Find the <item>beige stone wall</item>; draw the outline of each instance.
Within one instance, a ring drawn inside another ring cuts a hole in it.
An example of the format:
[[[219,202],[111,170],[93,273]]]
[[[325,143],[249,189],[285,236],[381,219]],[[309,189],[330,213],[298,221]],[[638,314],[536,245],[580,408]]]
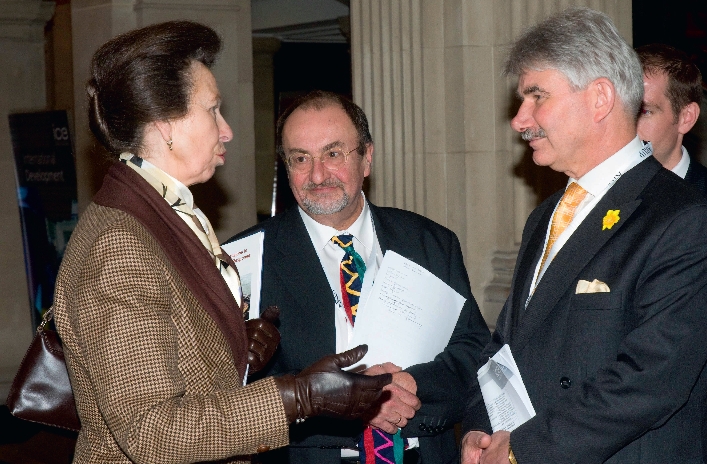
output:
[[[227,146],[226,165],[218,169],[212,180],[193,189],[196,202],[211,220],[219,237],[224,239],[256,222],[255,187],[253,85],[250,4],[247,0],[106,0],[71,0],[74,66],[74,79],[77,170],[79,186],[79,212],[84,209],[99,186],[106,164],[100,157],[100,151],[88,129],[84,87],[92,54],[106,40],[129,29],[167,20],[186,19],[202,22],[214,28],[222,37],[224,46],[214,71],[223,99],[222,113],[233,129],[234,138]]]
[[[473,292],[488,323],[493,326],[507,294],[524,222],[539,198],[558,183],[557,177],[528,163],[527,147],[509,127],[510,118],[517,108],[513,95],[516,81],[500,76],[507,46],[524,28],[567,6],[584,5],[607,12],[615,21],[625,38],[631,40],[631,0],[560,0],[351,0],[351,8],[354,97],[369,115],[375,146],[370,198],[377,204],[403,208],[423,214],[455,231],[461,241]]]
[[[44,27],[51,17],[54,9],[54,2],[37,0],[18,0],[0,2],[0,64],[0,120],[0,238],[0,347],[0,404],[4,404],[10,383],[31,340],[33,333],[29,304],[18,203],[16,193],[15,168],[8,123],[8,113],[43,110],[47,108],[46,95],[44,47]]]

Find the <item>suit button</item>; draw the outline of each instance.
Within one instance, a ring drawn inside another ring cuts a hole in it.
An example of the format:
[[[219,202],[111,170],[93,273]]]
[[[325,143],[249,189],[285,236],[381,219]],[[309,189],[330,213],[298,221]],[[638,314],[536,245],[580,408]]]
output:
[[[426,427],[424,423],[420,423],[419,425],[419,429],[422,431],[426,431]]]
[[[560,386],[564,389],[569,389],[571,386],[571,380],[567,377],[562,377],[560,380]]]
[[[269,446],[265,445],[261,445],[256,449],[257,453],[263,453],[269,451],[270,451],[271,448]]]

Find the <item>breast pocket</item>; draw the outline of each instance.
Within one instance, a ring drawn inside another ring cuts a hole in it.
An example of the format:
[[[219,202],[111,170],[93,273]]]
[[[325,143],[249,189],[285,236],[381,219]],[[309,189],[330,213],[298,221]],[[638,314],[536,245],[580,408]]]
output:
[[[570,309],[575,311],[588,310],[609,310],[621,308],[622,302],[622,293],[619,291],[617,292],[588,293],[582,294],[576,294],[571,297],[570,302]]]

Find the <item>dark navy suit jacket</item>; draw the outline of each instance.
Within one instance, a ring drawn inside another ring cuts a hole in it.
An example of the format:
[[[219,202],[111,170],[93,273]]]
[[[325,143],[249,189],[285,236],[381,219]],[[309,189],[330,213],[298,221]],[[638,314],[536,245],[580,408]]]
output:
[[[562,192],[553,195],[532,212],[526,224],[509,297],[499,317],[497,328],[482,357],[482,362],[507,343],[512,350],[537,415],[511,433],[510,442],[518,461],[524,464],[569,463],[611,463],[632,464],[661,463],[702,464],[706,457],[702,450],[703,422],[707,397],[707,376],[704,372],[707,351],[707,199],[650,156],[622,176],[583,221],[550,264],[525,309],[535,266],[542,252],[547,226]],[[610,293],[575,294],[579,279],[590,281],[597,279],[609,285]],[[603,231],[602,220],[609,210],[619,210],[620,222]],[[465,419],[464,429],[487,428],[489,424],[473,414]],[[480,400],[477,396],[469,404],[476,408]]]
[[[695,160],[691,158],[689,167],[685,177],[686,181],[698,189],[703,195],[707,196],[707,168]]]

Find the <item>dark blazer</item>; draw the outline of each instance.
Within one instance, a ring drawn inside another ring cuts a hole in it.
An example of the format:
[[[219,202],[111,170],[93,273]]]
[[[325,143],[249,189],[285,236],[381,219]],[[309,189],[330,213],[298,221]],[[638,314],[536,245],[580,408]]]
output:
[[[691,184],[699,190],[702,194],[707,196],[707,168],[695,160],[691,158],[689,167],[685,177],[686,181]]]
[[[423,464],[459,462],[453,426],[462,419],[469,389],[478,389],[476,371],[480,353],[491,337],[471,292],[459,242],[453,232],[419,215],[398,209],[377,207],[369,203],[375,229],[382,251],[393,250],[427,269],[448,284],[467,299],[448,346],[434,361],[406,369],[416,380],[422,407],[403,430],[403,436],[420,436],[420,451]],[[300,215],[296,207],[232,238],[239,238],[260,229],[265,231],[263,263],[263,284],[261,294],[261,308],[277,304],[281,311],[280,324],[281,344],[266,375],[297,372],[323,356],[335,352],[334,299],[327,279]],[[312,418],[299,425],[292,425],[290,434],[292,445],[288,451],[290,463],[339,464],[341,447],[353,447],[362,429],[361,422],[330,420],[323,418]],[[283,453],[277,453],[268,462],[288,462]]]
[[[703,373],[707,354],[707,201],[693,189],[650,157],[623,175],[592,210],[549,265],[528,306],[524,309],[535,267],[542,252],[547,225],[563,192],[558,192],[533,211],[526,224],[509,297],[499,317],[497,328],[481,362],[507,343],[511,347],[537,415],[511,433],[510,442],[518,461],[524,464],[569,463],[703,463],[702,424],[707,396],[707,376]],[[579,279],[604,281],[610,288],[610,293],[574,294]],[[602,219],[608,210],[619,210],[620,220],[613,227],[602,231]],[[467,417],[463,429],[488,427],[488,423]]]

